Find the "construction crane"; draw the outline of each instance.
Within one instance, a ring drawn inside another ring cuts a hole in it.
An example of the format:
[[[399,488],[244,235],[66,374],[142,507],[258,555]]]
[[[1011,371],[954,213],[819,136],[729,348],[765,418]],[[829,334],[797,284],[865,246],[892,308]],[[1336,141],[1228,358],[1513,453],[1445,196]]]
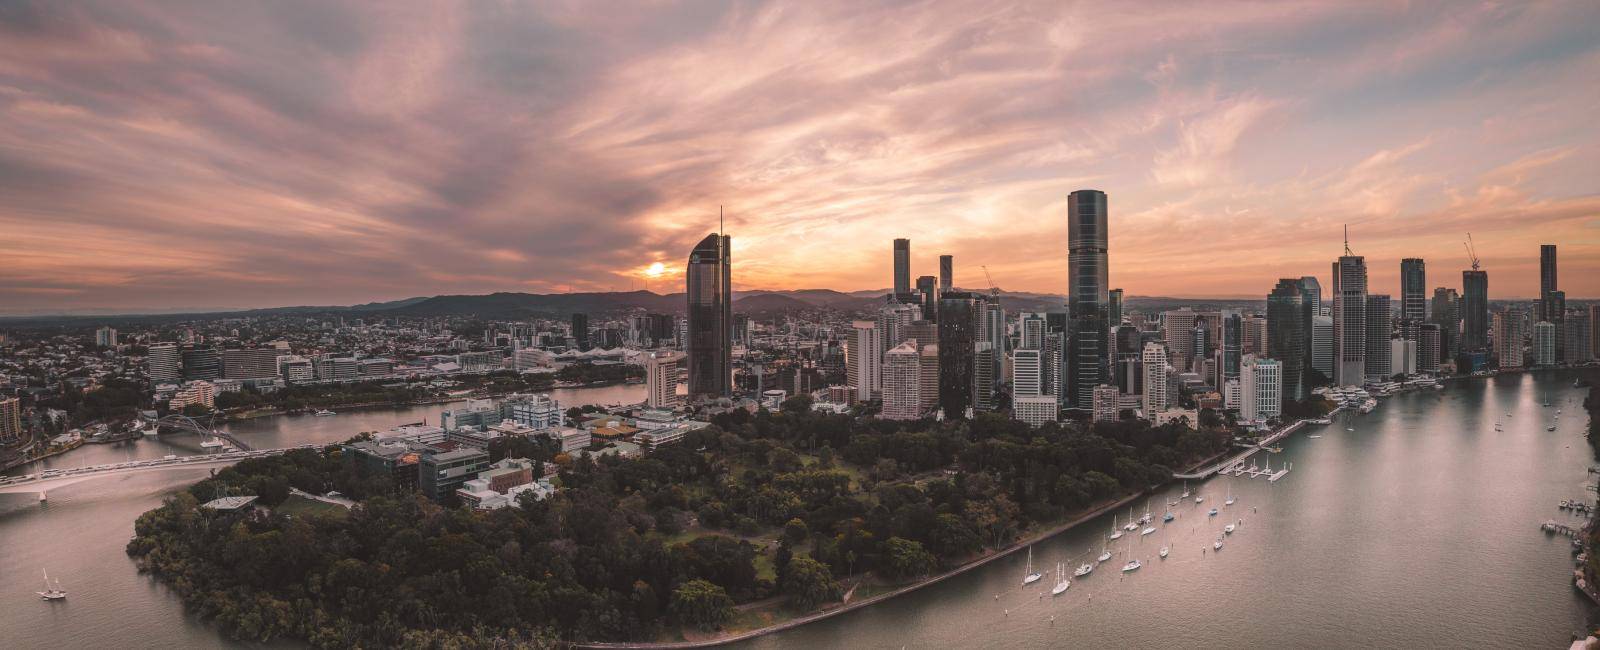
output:
[[[980,267],[984,273],[991,290],[991,295],[995,300],[997,304],[999,300],[1000,291],[993,281],[992,277],[987,269],[986,265],[981,265]]]
[[[1469,232],[1467,235],[1467,241],[1463,243],[1469,255],[1472,270],[1476,271],[1479,270],[1480,265],[1480,261],[1475,252],[1475,249]]]

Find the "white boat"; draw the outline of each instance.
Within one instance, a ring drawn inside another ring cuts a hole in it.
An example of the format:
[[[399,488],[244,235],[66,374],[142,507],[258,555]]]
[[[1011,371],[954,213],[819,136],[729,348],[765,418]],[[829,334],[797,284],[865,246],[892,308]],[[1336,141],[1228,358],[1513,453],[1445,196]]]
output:
[[[1309,435],[1308,438],[1311,439],[1318,439],[1322,437],[1321,435],[1317,435],[1313,434],[1315,435]]]
[[[59,579],[52,585],[47,573],[47,571],[42,571],[44,578],[44,591],[35,592],[44,600],[51,601],[64,600],[68,593],[61,589]]]
[[[1221,538],[1218,538],[1213,545],[1214,550],[1219,550],[1223,547],[1223,542]]]
[[[1107,547],[1103,547],[1102,554],[1098,555],[1097,562],[1103,562],[1107,561],[1111,559],[1112,555]]]
[[[1123,531],[1118,528],[1115,522],[1116,520],[1116,516],[1117,515],[1113,514],[1113,523],[1112,532],[1109,538],[1113,540],[1120,539],[1123,535]]]
[[[1126,563],[1122,568],[1122,572],[1129,572],[1141,568],[1142,564],[1136,558]]]
[[[1085,563],[1079,566],[1074,573],[1074,577],[1082,577],[1092,572],[1094,568],[1094,565],[1089,563]],[[1109,559],[1109,553],[1106,553],[1103,557]]]
[[[1191,495],[1190,491],[1187,486],[1187,482],[1185,480],[1184,484],[1184,488],[1182,493],[1180,499],[1187,498]]]
[[[1557,427],[1553,424],[1546,428],[1547,431],[1555,431]]]
[[[1224,529],[1224,534],[1231,534],[1235,529],[1235,524],[1228,524]]]
[[[1057,582],[1051,592],[1053,596],[1058,595],[1064,592],[1069,588],[1071,583],[1065,576],[1064,566],[1058,562],[1057,573]]]
[[[1215,508],[1211,508],[1208,512],[1208,516],[1215,516],[1218,514],[1218,510]]]
[[[1027,566],[1023,584],[1026,585],[1036,582],[1042,578],[1042,574],[1034,570],[1032,564],[1032,549],[1030,545],[1029,549]]]
[[[1203,496],[1195,496],[1194,499],[1194,503],[1198,504],[1203,502],[1204,498]]]
[[[1134,521],[1133,512],[1132,506],[1130,506],[1130,518],[1129,522],[1123,526],[1123,530],[1130,532],[1137,530],[1138,526]]]
[[[215,438],[203,441],[200,446],[205,449],[210,449],[222,447],[226,445],[225,441]]]
[[[1164,559],[1168,556],[1170,548],[1169,546],[1163,546],[1159,552],[1159,557]]]
[[[1144,516],[1140,519],[1140,523],[1149,523],[1153,518],[1151,513],[1149,509],[1149,500],[1147,497],[1146,508],[1146,512],[1142,515]]]
[[[336,413],[330,410],[325,409],[321,409],[314,412],[314,416],[319,417],[323,417],[336,415]]]
[[[1156,528],[1152,526],[1148,526],[1141,531],[1141,536],[1149,535],[1156,532]]]

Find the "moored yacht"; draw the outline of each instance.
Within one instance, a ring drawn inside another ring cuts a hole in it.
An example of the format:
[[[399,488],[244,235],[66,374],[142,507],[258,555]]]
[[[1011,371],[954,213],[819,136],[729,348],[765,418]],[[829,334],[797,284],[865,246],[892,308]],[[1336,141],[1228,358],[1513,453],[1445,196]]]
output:
[[[51,601],[64,600],[68,594],[61,589],[59,579],[52,585],[47,572],[43,572],[44,580],[44,591],[35,592],[44,600]]]
[[[1058,563],[1057,570],[1057,582],[1051,592],[1053,596],[1059,595],[1067,590],[1070,586],[1070,580],[1065,577],[1064,565]]]
[[[1126,563],[1122,568],[1122,572],[1129,572],[1141,568],[1142,564],[1136,558]]]
[[[1092,572],[1094,568],[1094,565],[1089,563],[1085,563],[1079,566],[1074,573],[1074,577],[1082,577]],[[1104,557],[1109,558],[1108,552]]]
[[[1033,569],[1032,560],[1032,549],[1030,545],[1029,549],[1028,560],[1025,577],[1022,584],[1027,585],[1036,582],[1042,578],[1042,574]]]
[[[1156,528],[1152,526],[1148,526],[1141,531],[1141,536],[1149,535],[1156,532]]]

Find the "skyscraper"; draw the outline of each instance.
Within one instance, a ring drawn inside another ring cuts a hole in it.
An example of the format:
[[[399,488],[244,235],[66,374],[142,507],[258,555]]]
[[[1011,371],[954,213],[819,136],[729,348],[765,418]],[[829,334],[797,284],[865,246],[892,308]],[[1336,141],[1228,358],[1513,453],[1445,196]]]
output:
[[[1314,316],[1311,331],[1311,367],[1328,380],[1332,380],[1335,364],[1335,352],[1333,318],[1329,316]]]
[[[1556,325],[1548,321],[1540,321],[1533,325],[1532,334],[1533,365],[1546,366],[1557,364],[1559,360],[1557,353],[1557,330]]]
[[[938,296],[937,279],[933,276],[919,276],[916,281],[916,289],[920,296],[921,318],[930,321],[936,321],[937,301]]]
[[[732,315],[730,237],[715,232],[703,239],[691,252],[686,271],[686,290],[688,306],[687,332],[688,390],[690,399],[726,397],[731,394],[731,347]]]
[[[21,404],[19,399],[15,397],[0,398],[0,442],[12,443],[21,438]]]
[[[1390,342],[1393,331],[1391,296],[1383,294],[1376,294],[1367,296],[1366,311],[1367,335],[1365,357],[1365,375],[1368,380],[1385,380],[1395,373]]]
[[[1417,371],[1421,373],[1434,374],[1440,372],[1440,365],[1442,345],[1441,327],[1436,323],[1427,323],[1421,326],[1417,350]]]
[[[854,399],[858,401],[869,401],[881,393],[882,387],[881,378],[883,350],[883,339],[876,321],[866,320],[857,320],[853,322],[852,333],[846,352],[847,382],[854,391]]]
[[[1540,302],[1537,316],[1537,320],[1555,323],[1557,318],[1548,302],[1549,295],[1553,292],[1558,290],[1557,277],[1557,246],[1552,244],[1540,245]]]
[[[1019,349],[1013,352],[1012,375],[1013,397],[1037,397],[1043,395],[1042,384],[1042,350],[1037,348]]]
[[[1114,328],[1121,324],[1123,313],[1124,290],[1119,288],[1109,290],[1108,295],[1108,323],[1109,327]]]
[[[1242,339],[1243,319],[1237,310],[1228,309],[1222,311],[1220,320],[1218,348],[1220,363],[1218,367],[1219,378],[1215,385],[1222,386],[1230,379],[1237,379],[1239,375],[1242,350]],[[1298,282],[1295,287],[1298,291]]]
[[[981,301],[973,293],[951,291],[941,295],[939,305],[938,342],[938,393],[939,405],[946,419],[966,418],[968,410],[973,404],[974,368],[975,345],[978,340]]]
[[[988,374],[991,382],[1003,379],[1002,367],[1006,348],[1007,337],[1005,312],[998,300],[992,298],[981,301],[980,340],[988,343],[990,352]]]
[[[571,335],[575,343],[575,347],[582,351],[586,351],[591,348],[590,339],[590,335],[587,314],[574,312],[571,316]]]
[[[681,400],[677,392],[679,381],[679,365],[683,356],[681,353],[668,351],[650,354],[646,361],[647,397],[646,404],[648,408],[663,409],[672,409],[681,405]]]
[[[1346,255],[1342,256],[1332,266],[1334,304],[1332,312],[1334,331],[1334,375],[1331,380],[1337,385],[1359,385],[1363,383],[1366,371],[1367,337],[1367,272],[1363,257],[1350,254],[1346,245]]]
[[[1303,400],[1307,393],[1304,380],[1305,370],[1309,364],[1309,332],[1305,328],[1310,307],[1305,304],[1301,281],[1294,279],[1281,279],[1267,298],[1268,350],[1265,356],[1281,362],[1282,394],[1284,399]]]
[[[1590,312],[1579,309],[1570,311],[1564,318],[1562,335],[1563,343],[1563,354],[1562,361],[1566,363],[1582,363],[1591,360],[1594,355],[1590,342],[1593,324],[1590,318]]]
[[[1147,342],[1142,353],[1142,361],[1144,374],[1143,383],[1143,402],[1145,419],[1154,420],[1156,414],[1166,410],[1171,405],[1166,371],[1168,354],[1164,346],[1155,342]]]
[[[910,294],[911,288],[910,259],[910,244],[909,239],[900,238],[893,240],[893,290],[896,295]]]
[[[1240,419],[1249,422],[1264,422],[1280,416],[1282,407],[1283,365],[1275,359],[1257,357],[1250,355],[1244,360],[1240,381],[1241,392]]]
[[[1440,339],[1439,348],[1439,358],[1441,362],[1452,361],[1458,351],[1461,327],[1459,296],[1454,288],[1439,287],[1434,290],[1431,307],[1430,322],[1438,325]]]
[[[939,258],[939,288],[940,292],[952,290],[953,274],[953,255],[941,255]]]
[[[1109,312],[1107,198],[1105,193],[1088,189],[1071,192],[1068,203],[1069,276],[1066,386],[1061,399],[1066,407],[1087,412],[1092,409],[1094,387],[1109,381]]]
[[[1473,352],[1486,350],[1488,343],[1489,314],[1487,294],[1487,272],[1475,269],[1463,271],[1463,289],[1460,303],[1461,331],[1460,348],[1456,352]]]
[[[921,416],[921,363],[919,351],[915,342],[907,341],[898,345],[883,355],[883,405],[881,413],[884,419],[912,420]]]
[[[1524,366],[1523,351],[1523,314],[1507,311],[1494,312],[1493,321],[1494,345],[1495,357],[1500,368],[1518,368]]]
[[[1401,261],[1401,317],[1419,323],[1425,320],[1427,307],[1426,300],[1426,277],[1424,260],[1419,258],[1406,258]]]
[[[1311,316],[1318,316],[1322,315],[1322,307],[1323,303],[1320,282],[1313,276],[1302,276],[1300,282],[1303,293],[1303,302],[1309,308]]]
[[[1192,332],[1195,326],[1197,315],[1192,309],[1185,307],[1180,309],[1163,312],[1164,339],[1170,352],[1170,363],[1182,372],[1186,371],[1191,366],[1194,353]]]

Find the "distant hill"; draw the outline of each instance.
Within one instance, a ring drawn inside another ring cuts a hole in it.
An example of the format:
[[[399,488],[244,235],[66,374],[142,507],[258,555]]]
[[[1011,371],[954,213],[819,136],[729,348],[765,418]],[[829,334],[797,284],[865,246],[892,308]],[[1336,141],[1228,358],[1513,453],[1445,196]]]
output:
[[[753,314],[794,311],[819,308],[820,305],[780,293],[765,293],[749,295],[735,299],[732,305],[733,310],[737,312]]]

